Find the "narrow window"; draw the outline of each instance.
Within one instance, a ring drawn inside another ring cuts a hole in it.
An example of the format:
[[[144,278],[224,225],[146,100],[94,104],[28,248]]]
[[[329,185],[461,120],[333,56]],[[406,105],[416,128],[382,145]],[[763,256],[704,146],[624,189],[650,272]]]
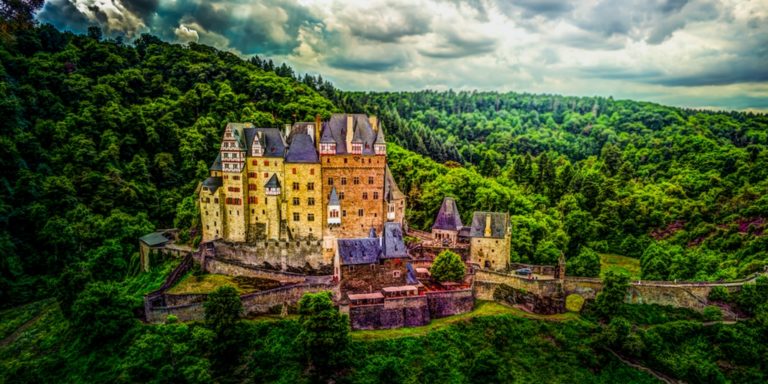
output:
[[[300,205],[300,199],[298,197],[294,197],[293,200],[293,205],[296,206]]]
[[[300,219],[300,214],[298,212],[294,212],[293,215],[293,221],[299,221]]]
[[[374,182],[374,178],[371,176],[369,176],[368,179],[368,184],[373,184]]]
[[[361,217],[364,215],[364,210],[362,209],[358,209],[358,216]]]

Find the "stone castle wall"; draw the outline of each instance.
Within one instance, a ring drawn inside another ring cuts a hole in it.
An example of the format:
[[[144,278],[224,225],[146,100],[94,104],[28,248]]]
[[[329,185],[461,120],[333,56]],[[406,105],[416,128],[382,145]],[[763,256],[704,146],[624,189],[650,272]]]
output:
[[[353,305],[348,307],[351,326],[353,330],[372,329],[385,329],[426,325],[433,319],[469,312],[474,308],[474,297],[471,289],[431,292],[417,296],[410,296],[387,298],[381,304]]]
[[[241,296],[245,316],[251,316],[268,313],[272,307],[285,304],[290,305],[296,305],[303,294],[312,292],[331,291],[337,301],[339,294],[336,286],[328,284],[295,284],[264,291],[247,294]],[[145,317],[147,322],[153,323],[164,322],[170,314],[182,321],[200,320],[204,318],[204,302],[206,295],[171,295],[165,294],[165,306],[159,306],[145,305]]]
[[[205,271],[214,274],[222,274],[232,276],[242,276],[276,280],[284,284],[289,283],[299,283],[304,282],[306,277],[303,275],[271,270],[260,269],[243,265],[230,261],[214,258],[210,258],[205,260]]]
[[[214,241],[216,254],[218,258],[256,267],[299,273],[304,273],[314,275],[329,275],[333,273],[333,258],[323,255],[322,241],[318,240],[284,241],[259,241],[254,245],[238,244]]]

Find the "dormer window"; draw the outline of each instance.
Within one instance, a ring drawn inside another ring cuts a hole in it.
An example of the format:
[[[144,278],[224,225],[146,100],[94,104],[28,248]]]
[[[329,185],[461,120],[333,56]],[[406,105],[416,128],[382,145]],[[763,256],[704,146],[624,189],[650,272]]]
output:
[[[361,154],[362,152],[363,147],[362,144],[352,144],[352,153],[355,154]]]

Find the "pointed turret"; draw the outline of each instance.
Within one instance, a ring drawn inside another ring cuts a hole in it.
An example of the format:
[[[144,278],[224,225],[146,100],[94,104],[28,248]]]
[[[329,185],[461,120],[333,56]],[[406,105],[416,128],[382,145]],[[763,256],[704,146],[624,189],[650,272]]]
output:
[[[376,155],[386,155],[386,144],[383,131],[380,128],[377,132],[377,135],[374,144],[374,150]]]
[[[273,196],[280,195],[280,188],[281,186],[276,174],[273,174],[272,176],[265,185],[266,193],[269,196]]]
[[[341,224],[341,216],[340,201],[337,194],[335,187],[332,187],[329,198],[327,220],[328,225],[336,225]]]
[[[362,154],[363,151],[364,141],[362,137],[362,127],[355,127],[353,135],[351,141],[351,154]]]

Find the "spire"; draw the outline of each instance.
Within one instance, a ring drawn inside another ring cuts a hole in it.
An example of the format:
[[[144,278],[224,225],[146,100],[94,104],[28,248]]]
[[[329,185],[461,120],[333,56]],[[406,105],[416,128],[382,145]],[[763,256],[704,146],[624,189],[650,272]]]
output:
[[[328,205],[330,206],[332,205],[339,206],[340,204],[336,189],[335,186],[334,188],[333,186],[331,191]]]

